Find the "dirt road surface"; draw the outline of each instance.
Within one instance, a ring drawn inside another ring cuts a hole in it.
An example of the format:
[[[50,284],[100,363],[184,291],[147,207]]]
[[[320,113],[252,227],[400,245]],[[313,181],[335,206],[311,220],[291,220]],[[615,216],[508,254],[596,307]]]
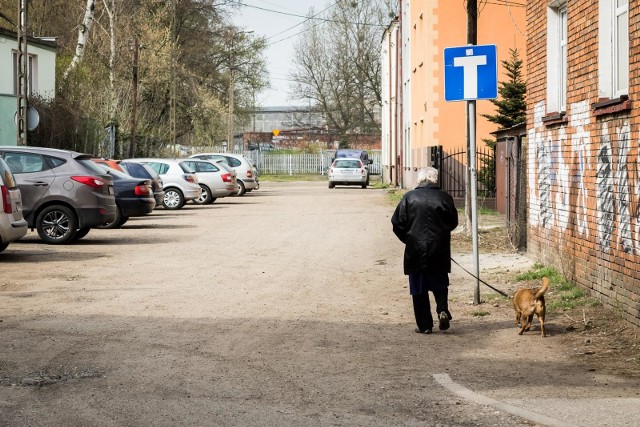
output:
[[[401,264],[403,247],[391,233],[390,218],[394,208],[386,199],[384,190],[340,187],[329,191],[325,183],[309,183],[263,183],[262,188],[243,197],[222,199],[209,206],[188,205],[180,211],[157,210],[149,217],[131,220],[120,230],[93,230],[74,246],[43,246],[33,232],[0,255],[0,424],[15,426],[308,426],[404,426],[635,425],[640,416],[640,384],[637,361],[622,361],[611,370],[610,355],[584,351],[607,337],[584,338],[579,327],[566,328],[567,318],[548,317],[548,338],[540,338],[537,326],[528,334],[518,337],[508,299],[472,306],[473,280],[456,266],[451,276],[451,308],[454,318],[450,331],[416,335],[410,297]],[[481,254],[481,270],[496,284],[513,292],[512,275],[530,268],[531,260],[514,253]],[[467,250],[457,249],[456,260],[471,269],[473,259]]]

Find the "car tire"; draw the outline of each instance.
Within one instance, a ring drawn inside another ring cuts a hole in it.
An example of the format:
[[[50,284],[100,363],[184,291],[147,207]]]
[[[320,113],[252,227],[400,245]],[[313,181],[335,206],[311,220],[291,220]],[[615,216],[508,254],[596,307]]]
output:
[[[74,237],[74,241],[81,239],[87,235],[91,229],[90,227],[85,227],[78,229]]]
[[[334,183],[330,182],[328,184],[328,188],[331,189],[333,189],[335,185]]]
[[[366,189],[368,184],[366,182],[364,183],[363,183],[361,187],[363,188],[361,189]]]
[[[236,196],[243,196],[246,192],[245,186],[243,182],[242,181],[238,181],[238,190],[236,194]]]
[[[36,229],[41,239],[48,244],[67,244],[73,240],[77,232],[78,221],[73,211],[68,207],[60,205],[52,205],[43,209],[38,215],[36,221]]]
[[[102,229],[115,229],[120,227],[120,222],[122,218],[122,212],[119,206],[116,206],[116,214],[114,220],[110,222],[96,226],[95,228]]]
[[[4,251],[7,247],[8,247],[9,243],[2,243],[0,240],[0,252]]]
[[[213,196],[210,202],[210,203],[214,203],[217,199],[218,198],[213,198]]]
[[[211,190],[205,185],[200,185],[201,189],[201,194],[198,198],[193,200],[194,203],[200,205],[207,205],[211,203],[212,195]]]
[[[181,191],[175,188],[165,189],[165,193],[163,201],[163,205],[165,209],[172,210],[180,209],[185,204],[185,200],[183,195]]]
[[[127,221],[128,221],[129,217],[123,216],[122,217],[119,223],[119,227],[123,226]]]

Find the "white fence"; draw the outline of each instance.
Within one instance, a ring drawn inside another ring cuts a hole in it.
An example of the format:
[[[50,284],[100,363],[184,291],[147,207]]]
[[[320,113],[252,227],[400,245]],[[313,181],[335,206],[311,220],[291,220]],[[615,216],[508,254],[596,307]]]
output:
[[[252,160],[258,168],[260,174],[267,175],[321,174],[322,175],[326,174],[335,154],[335,151],[328,151],[315,154],[304,153],[290,154],[273,154],[268,152],[255,150],[245,152],[244,155]],[[380,151],[369,151],[369,158],[374,162],[369,166],[370,174],[381,174],[381,155]]]

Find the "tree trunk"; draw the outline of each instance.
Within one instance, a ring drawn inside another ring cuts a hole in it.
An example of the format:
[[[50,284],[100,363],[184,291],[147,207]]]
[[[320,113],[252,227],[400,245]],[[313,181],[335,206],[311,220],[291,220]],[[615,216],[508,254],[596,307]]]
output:
[[[74,70],[82,59],[94,21],[95,7],[95,0],[87,0],[84,18],[82,23],[79,27],[78,34],[78,40],[75,53],[73,58],[63,75],[63,80],[65,82],[70,72]]]

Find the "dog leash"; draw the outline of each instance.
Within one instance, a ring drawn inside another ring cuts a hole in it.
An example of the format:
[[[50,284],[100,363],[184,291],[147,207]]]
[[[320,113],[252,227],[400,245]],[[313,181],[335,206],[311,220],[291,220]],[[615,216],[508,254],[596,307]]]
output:
[[[477,280],[488,287],[502,295],[508,298],[510,296],[505,292],[500,290],[490,285],[486,282],[473,274],[460,265],[455,259],[451,258],[451,260],[463,270]]]

